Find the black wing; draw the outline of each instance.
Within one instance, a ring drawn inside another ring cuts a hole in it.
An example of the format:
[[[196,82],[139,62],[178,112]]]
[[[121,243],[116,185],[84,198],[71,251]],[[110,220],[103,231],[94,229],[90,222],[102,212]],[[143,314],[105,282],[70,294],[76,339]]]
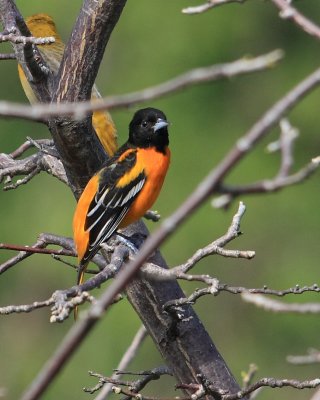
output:
[[[128,211],[131,205],[144,185],[146,178],[143,170],[139,171],[137,168],[137,176],[124,186],[118,188],[117,182],[136,166],[136,151],[132,150],[122,161],[111,161],[109,165],[103,169],[100,178],[99,188],[95,196],[90,205],[87,216],[85,229],[89,231],[89,244],[88,249],[83,257],[82,264],[87,263],[99,250],[102,243],[107,241],[116,230]]]

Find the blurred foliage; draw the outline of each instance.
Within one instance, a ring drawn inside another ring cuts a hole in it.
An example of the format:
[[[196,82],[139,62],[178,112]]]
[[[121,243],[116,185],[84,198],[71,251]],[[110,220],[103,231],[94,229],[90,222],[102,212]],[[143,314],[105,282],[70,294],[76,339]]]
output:
[[[151,103],[165,111],[171,122],[172,165],[164,188],[155,208],[164,216],[169,215],[193,190],[197,184],[222,158],[226,152],[274,102],[319,65],[319,43],[291,23],[281,20],[275,7],[269,2],[256,0],[220,7],[198,16],[184,16],[180,9],[198,3],[192,0],[130,0],[111,38],[97,81],[103,95],[125,93],[159,83],[191,68],[230,61],[246,55],[258,55],[276,48],[284,48],[286,56],[282,63],[272,70],[195,87]],[[241,261],[212,257],[202,261],[195,271],[215,275],[223,282],[250,287],[268,286],[277,289],[319,282],[319,260],[320,200],[319,173],[310,180],[272,195],[242,197],[248,208],[242,224],[243,236],[231,244],[231,248],[252,249],[258,253],[253,261]],[[283,315],[266,313],[240,301],[238,296],[223,294],[217,297],[202,298],[195,307],[224,358],[239,381],[242,373],[253,361],[259,368],[257,378],[267,376],[304,379],[319,376],[319,366],[291,366],[286,361],[287,354],[304,354],[309,347],[319,347],[319,315]],[[71,235],[71,221],[75,203],[70,190],[46,174],[42,174],[15,191],[2,192],[0,199],[1,241],[19,244],[32,244],[40,232],[52,232],[63,235]],[[2,316],[0,328],[1,345],[0,386],[7,389],[7,399],[16,399],[34,377],[73,323],[72,319],[61,325],[49,325],[49,311],[45,309],[26,315]],[[82,392],[82,386],[93,386],[96,382],[86,374],[89,369],[110,375],[140,324],[137,317],[125,299],[111,310],[72,359],[46,394],[43,399],[85,399],[91,396]],[[75,272],[46,256],[35,255],[3,275],[0,280],[1,305],[23,304],[48,298],[55,289],[67,287],[75,283]],[[227,212],[213,209],[208,202],[161,248],[170,266],[181,263],[197,249],[224,233],[237,207],[235,202]],[[295,151],[297,169],[319,154],[320,136],[319,91],[315,91],[290,113],[290,120],[301,132]],[[233,172],[227,181],[240,184],[274,176],[279,166],[279,155],[265,153],[265,145],[278,137],[279,130],[275,129]],[[53,16],[63,37],[67,40],[81,5],[80,1],[16,1],[24,16],[43,11]],[[36,138],[49,137],[45,127],[34,123],[0,119],[0,152],[11,152],[29,136]],[[26,101],[18,80],[14,61],[1,61],[1,99],[22,102]],[[138,370],[151,368],[163,362],[149,338],[130,370]],[[265,389],[260,400],[277,398],[302,400],[311,398],[311,391],[276,390]],[[113,115],[119,132],[119,143],[126,141],[128,124],[134,109],[114,111]],[[320,24],[319,0],[305,0],[296,2],[297,7]],[[172,380],[161,380],[148,389],[148,393],[174,394]],[[318,301],[318,295],[309,295],[285,299],[289,301]],[[13,253],[1,251],[0,260],[5,261]],[[189,293],[194,286],[183,283],[183,288]],[[2,45],[2,51],[10,50],[10,45]],[[151,231],[157,227],[148,222]]]

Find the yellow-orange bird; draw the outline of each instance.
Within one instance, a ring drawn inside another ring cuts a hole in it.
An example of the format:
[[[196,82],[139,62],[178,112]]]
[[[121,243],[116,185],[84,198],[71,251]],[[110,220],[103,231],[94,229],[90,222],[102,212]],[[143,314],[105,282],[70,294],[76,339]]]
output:
[[[51,44],[43,44],[37,46],[43,59],[54,74],[57,74],[62,58],[65,46],[61,38],[56,29],[56,26],[52,18],[48,15],[43,13],[44,14],[36,14],[31,16],[26,19],[26,23],[31,33],[35,37],[46,37],[51,36],[55,38],[55,42]],[[112,156],[115,152],[117,148],[117,138],[115,126],[109,113],[102,111],[93,112],[92,123],[100,141],[108,155]],[[22,67],[18,65],[19,78],[25,93],[31,104],[37,103],[37,99],[23,71]],[[92,101],[96,100],[102,97],[94,84],[92,91]]]

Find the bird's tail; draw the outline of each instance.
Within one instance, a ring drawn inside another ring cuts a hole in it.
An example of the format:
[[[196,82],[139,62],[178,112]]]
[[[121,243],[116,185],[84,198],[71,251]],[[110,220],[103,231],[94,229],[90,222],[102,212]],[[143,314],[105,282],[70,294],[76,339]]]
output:
[[[78,269],[77,281],[77,285],[81,285],[83,283],[84,279],[85,270],[86,270],[88,264],[87,262],[83,264],[80,262]],[[78,314],[78,306],[75,306],[74,309],[74,320],[77,320]]]

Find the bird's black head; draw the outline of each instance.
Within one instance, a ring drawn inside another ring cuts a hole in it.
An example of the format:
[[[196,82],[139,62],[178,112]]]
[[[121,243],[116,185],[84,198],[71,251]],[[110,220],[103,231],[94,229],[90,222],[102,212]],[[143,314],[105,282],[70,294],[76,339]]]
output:
[[[165,114],[160,110],[152,108],[145,108],[136,112],[129,126],[129,143],[132,145],[143,148],[154,147],[159,151],[164,152],[169,143],[168,132],[167,128],[168,124]]]

